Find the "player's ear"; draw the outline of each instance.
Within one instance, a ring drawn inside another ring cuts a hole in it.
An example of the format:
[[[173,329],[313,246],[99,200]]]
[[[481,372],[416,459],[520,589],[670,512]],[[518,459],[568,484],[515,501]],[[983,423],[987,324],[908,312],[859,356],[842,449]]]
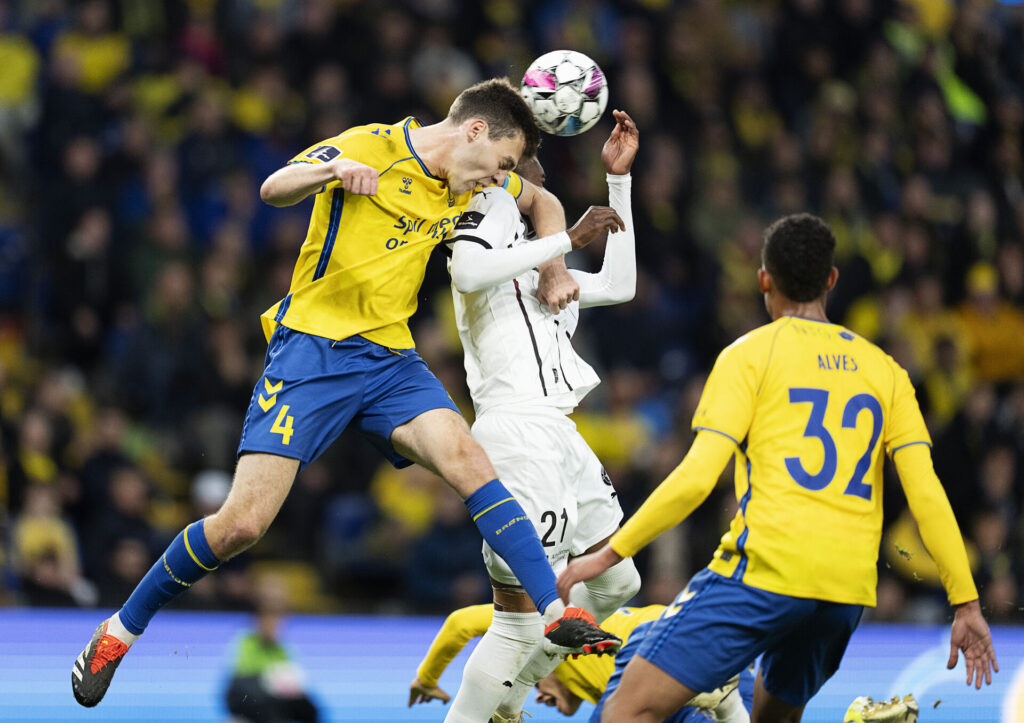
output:
[[[770,292],[772,288],[772,281],[770,273],[762,267],[758,269],[757,274],[759,289],[762,294],[765,294]]]
[[[482,119],[476,118],[467,120],[464,126],[468,141],[472,142],[479,139],[486,139],[488,134],[488,123]]]
[[[829,276],[827,282],[826,291],[831,291],[835,286],[838,280],[839,272],[837,267],[833,266],[830,271]]]

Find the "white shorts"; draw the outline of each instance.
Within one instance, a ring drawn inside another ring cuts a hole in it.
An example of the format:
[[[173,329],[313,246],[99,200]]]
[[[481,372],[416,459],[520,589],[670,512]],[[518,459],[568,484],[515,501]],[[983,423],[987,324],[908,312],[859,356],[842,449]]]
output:
[[[623,514],[610,479],[596,456],[578,432],[573,421],[556,409],[548,407],[505,407],[488,409],[472,426],[472,434],[485,450],[504,486],[514,495],[534,524],[549,560],[556,574],[566,567],[569,556],[580,556],[590,547],[614,533],[622,520]],[[503,584],[519,586],[519,582],[504,561],[484,541],[482,553],[491,578]]]

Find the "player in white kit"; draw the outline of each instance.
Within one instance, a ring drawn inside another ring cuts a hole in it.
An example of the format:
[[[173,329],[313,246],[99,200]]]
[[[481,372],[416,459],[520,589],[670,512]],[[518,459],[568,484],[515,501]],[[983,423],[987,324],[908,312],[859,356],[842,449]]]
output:
[[[548,262],[558,264],[570,245],[567,233],[534,240],[511,194],[500,188],[483,189],[473,198],[448,240],[455,310],[476,417],[472,431],[510,491],[515,495],[534,524],[556,574],[566,566],[568,559],[598,548],[617,530],[623,514],[607,473],[567,416],[599,381],[597,373],[574,351],[571,341],[582,308],[626,302],[634,298],[636,279],[635,254],[630,205],[630,169],[640,142],[636,126],[626,113],[613,111],[617,123],[602,151],[609,188],[609,204],[624,221],[625,229],[609,235],[600,273],[569,272],[579,287],[578,299],[554,314],[537,299],[540,274],[535,267]],[[544,631],[540,617],[505,562],[484,543],[484,559],[495,587],[495,611],[492,624],[467,663],[460,688],[446,721],[461,722],[520,720],[520,709],[532,686],[558,664],[540,648]],[[602,620],[638,593],[641,578],[628,558],[573,592],[573,603]],[[535,159],[523,159],[516,171],[540,185],[544,173]]]

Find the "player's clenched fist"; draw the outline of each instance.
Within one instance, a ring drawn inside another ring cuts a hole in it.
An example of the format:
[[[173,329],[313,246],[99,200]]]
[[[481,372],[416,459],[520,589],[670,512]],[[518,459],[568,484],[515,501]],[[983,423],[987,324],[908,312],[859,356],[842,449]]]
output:
[[[341,181],[344,189],[351,194],[362,195],[376,195],[379,175],[377,170],[362,163],[349,159],[339,157],[331,162],[333,172],[336,178]]]
[[[612,208],[604,206],[591,206],[580,219],[568,232],[573,248],[578,249],[583,247],[594,241],[603,238],[610,232],[625,231],[625,224],[619,216]]]

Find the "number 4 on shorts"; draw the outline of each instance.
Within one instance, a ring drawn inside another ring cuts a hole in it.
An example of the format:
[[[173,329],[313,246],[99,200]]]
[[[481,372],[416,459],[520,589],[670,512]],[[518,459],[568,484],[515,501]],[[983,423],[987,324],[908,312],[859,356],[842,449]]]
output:
[[[290,439],[294,432],[293,427],[293,417],[287,414],[291,405],[283,405],[280,410],[274,423],[271,428],[271,433],[282,434],[282,442],[285,446],[290,444]]]

